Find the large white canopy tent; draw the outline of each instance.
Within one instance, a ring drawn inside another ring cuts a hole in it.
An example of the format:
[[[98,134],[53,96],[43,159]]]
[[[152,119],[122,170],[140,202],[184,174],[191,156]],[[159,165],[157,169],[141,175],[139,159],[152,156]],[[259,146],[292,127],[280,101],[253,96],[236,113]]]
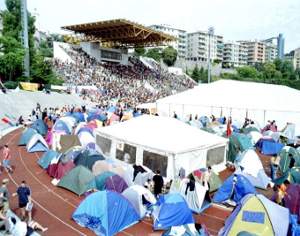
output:
[[[208,84],[202,84],[194,88],[184,92],[161,99],[157,100],[156,104],[158,113],[165,116],[172,116],[175,111],[182,119],[191,114],[205,115],[226,116],[230,116],[241,121],[246,117],[259,122],[262,126],[269,120],[275,120],[280,127],[284,127],[287,122],[295,123],[300,132],[300,91],[286,86],[260,83],[228,80],[221,80]]]
[[[144,115],[139,117],[117,124],[96,130],[96,140],[97,146],[104,155],[126,161],[132,164],[145,165],[154,171],[158,169],[162,172],[162,175],[170,179],[174,178],[174,176],[178,174],[181,167],[185,169],[186,173],[190,173],[194,170],[211,165],[217,171],[224,169],[226,159],[227,139],[202,131],[197,128],[188,125],[176,119],[165,117]]]

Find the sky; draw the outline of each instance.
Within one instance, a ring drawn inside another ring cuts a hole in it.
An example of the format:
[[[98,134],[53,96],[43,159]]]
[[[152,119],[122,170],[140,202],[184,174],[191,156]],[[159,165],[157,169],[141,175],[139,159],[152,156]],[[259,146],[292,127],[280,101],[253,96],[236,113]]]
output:
[[[300,47],[300,0],[49,0],[27,0],[28,10],[37,16],[37,25],[38,29],[48,32],[55,33],[64,33],[59,27],[67,25],[120,18],[123,18],[140,23],[144,25],[159,24],[166,24],[176,28],[187,30],[189,32],[200,30],[205,30],[212,25],[215,29],[215,33],[223,36],[225,41],[235,40],[264,39],[276,36],[280,33],[283,33],[285,38],[285,53],[296,48]],[[3,9],[6,0],[0,0],[0,8]]]

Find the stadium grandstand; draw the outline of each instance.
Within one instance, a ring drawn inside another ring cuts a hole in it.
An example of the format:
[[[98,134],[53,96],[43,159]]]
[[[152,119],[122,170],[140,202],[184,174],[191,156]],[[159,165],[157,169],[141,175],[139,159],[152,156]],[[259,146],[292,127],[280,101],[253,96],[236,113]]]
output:
[[[162,33],[141,25],[124,19],[112,20],[66,26],[62,27],[62,29],[71,31],[80,37],[81,41],[79,45],[75,45],[62,43],[57,43],[54,47],[54,66],[58,74],[65,80],[65,84],[69,87],[86,86],[93,86],[98,89],[84,89],[80,91],[83,97],[101,105],[107,105],[113,100],[121,102],[127,106],[134,107],[142,103],[148,103],[156,101],[158,99],[193,87],[195,83],[192,79],[183,73],[175,74],[170,72],[159,63],[152,59],[148,58],[140,58],[133,55],[129,52],[131,48],[156,46],[163,45],[177,39],[172,36]]]

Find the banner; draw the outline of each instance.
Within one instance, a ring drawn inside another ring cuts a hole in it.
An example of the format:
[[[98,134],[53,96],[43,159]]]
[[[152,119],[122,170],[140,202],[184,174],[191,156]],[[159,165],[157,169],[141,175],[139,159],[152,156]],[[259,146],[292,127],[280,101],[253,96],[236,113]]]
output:
[[[20,82],[20,85],[23,90],[30,91],[37,91],[39,87],[39,84],[35,83],[24,82]]]

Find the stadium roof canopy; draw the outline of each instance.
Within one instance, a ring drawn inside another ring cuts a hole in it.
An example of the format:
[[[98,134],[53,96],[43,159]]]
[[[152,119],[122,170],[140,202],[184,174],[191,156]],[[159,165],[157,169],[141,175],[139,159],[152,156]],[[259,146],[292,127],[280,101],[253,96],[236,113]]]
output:
[[[122,47],[133,47],[154,46],[163,45],[169,42],[176,40],[176,38],[172,36],[152,29],[136,23],[123,19],[118,19],[114,20],[111,20],[88,23],[66,26],[62,27],[62,29],[73,31],[73,32],[83,34],[84,40],[89,41],[98,41],[102,43],[106,43],[111,46]]]

